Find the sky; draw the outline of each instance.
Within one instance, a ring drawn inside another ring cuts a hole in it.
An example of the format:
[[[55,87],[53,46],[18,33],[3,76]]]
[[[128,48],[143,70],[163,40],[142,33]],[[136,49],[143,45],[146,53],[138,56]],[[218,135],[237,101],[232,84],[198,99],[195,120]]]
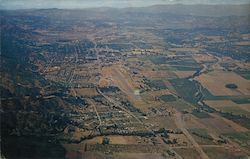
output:
[[[123,8],[128,7],[143,7],[152,5],[163,4],[177,4],[175,3],[182,4],[246,4],[250,5],[250,0],[0,0],[0,9],[21,9],[42,8],[86,8],[107,7]]]

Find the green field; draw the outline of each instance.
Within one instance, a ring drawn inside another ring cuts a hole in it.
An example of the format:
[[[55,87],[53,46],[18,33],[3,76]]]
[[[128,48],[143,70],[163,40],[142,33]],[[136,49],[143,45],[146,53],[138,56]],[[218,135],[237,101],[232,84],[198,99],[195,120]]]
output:
[[[198,90],[198,87],[197,82],[193,81],[191,81],[187,79],[183,78],[185,79],[176,78],[178,79],[175,79],[169,80],[170,82],[173,86],[179,95],[185,100],[193,104],[197,104],[198,100],[199,102],[200,96],[197,96],[196,94]]]
[[[250,105],[250,98],[246,97],[240,97],[242,98],[238,98],[232,99],[232,101],[238,104],[248,104],[249,103]]]
[[[211,116],[207,113],[203,111],[200,111],[195,109],[195,110],[192,111],[192,114],[197,117],[200,118],[210,118]]]
[[[238,132],[232,133],[222,134],[225,136],[242,144],[250,148],[250,141],[249,143],[250,139],[250,131],[246,131],[248,132]]]
[[[149,86],[150,88],[154,89],[158,89],[158,90],[162,89],[166,89],[167,88],[165,84],[162,80],[150,80],[146,79],[145,81],[144,79],[145,84]]]
[[[205,145],[210,144],[214,144],[213,139],[208,133],[206,129],[196,128],[191,128],[193,129],[188,129],[188,131],[192,133],[192,135],[199,144],[207,144]]]
[[[180,99],[177,100],[172,102],[168,102],[168,104],[172,106],[178,110],[179,111],[189,111],[187,110],[192,111],[195,107],[190,104],[189,104],[186,102]]]
[[[220,110],[221,111],[225,113],[231,113],[237,115],[245,115],[249,117],[250,117],[250,112],[247,111],[236,106],[227,106],[225,107],[221,107]]]
[[[181,57],[177,57],[177,59],[173,59],[169,58],[166,56],[148,56],[144,59],[150,60],[153,63],[157,65],[163,64],[167,64],[177,70],[184,71],[189,71],[198,70],[200,67],[200,65],[191,57],[192,56],[183,58]]]
[[[250,80],[250,70],[238,70],[240,71],[235,71],[235,73],[236,73],[242,77],[246,79]]]
[[[165,102],[171,102],[176,101],[176,97],[170,94],[171,95],[164,95],[160,96],[160,99],[164,101]]]

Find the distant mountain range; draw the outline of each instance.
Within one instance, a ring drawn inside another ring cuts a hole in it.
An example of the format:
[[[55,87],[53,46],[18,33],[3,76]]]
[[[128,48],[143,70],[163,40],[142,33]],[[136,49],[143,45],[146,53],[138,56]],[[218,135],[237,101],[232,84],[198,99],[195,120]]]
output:
[[[249,4],[250,2],[249,0],[90,0],[41,0],[1,0],[0,7],[0,8],[5,9],[28,9],[35,8],[33,9],[50,8],[70,9],[81,8],[106,7],[122,8],[131,7],[145,7],[155,5],[168,5],[179,4],[192,5],[196,4],[211,5],[230,5]]]
[[[122,8],[102,7],[96,8],[76,9],[59,9],[55,8],[47,9],[26,9],[29,10],[37,10],[42,11],[63,10],[87,11],[102,12],[117,12],[117,11],[125,13],[149,13],[162,14],[167,13],[175,15],[180,15],[201,16],[211,16],[215,17],[228,16],[249,16],[250,14],[250,5],[248,4],[234,5],[205,5],[201,4],[193,5],[174,4],[172,5],[155,5],[147,7],[134,7]]]
[[[156,5],[148,7],[136,8],[127,8],[123,10],[129,10],[137,12],[146,12],[165,13],[169,13],[179,15],[184,15],[203,16],[213,16],[217,17],[224,16],[245,16],[250,14],[250,5],[186,5],[177,4],[173,5]]]

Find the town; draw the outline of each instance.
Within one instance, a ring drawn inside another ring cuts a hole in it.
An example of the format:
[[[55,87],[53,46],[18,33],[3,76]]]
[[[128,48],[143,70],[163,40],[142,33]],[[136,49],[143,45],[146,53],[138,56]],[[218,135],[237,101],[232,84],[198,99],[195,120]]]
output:
[[[2,11],[1,24],[2,35],[1,102],[1,120],[3,140],[3,151],[6,158],[15,158],[17,154],[26,157],[37,158],[29,151],[38,151],[35,146],[30,149],[27,143],[31,143],[42,149],[44,157],[57,157],[61,155],[66,158],[160,158],[181,158],[185,159],[202,158],[206,159],[247,158],[250,154],[249,148],[250,122],[250,101],[249,68],[250,42],[249,23],[246,19],[249,15],[234,15],[238,18],[225,17],[204,16],[202,20],[198,15],[166,17],[167,13],[157,13],[142,10],[137,12],[136,9],[115,11],[106,8],[102,10],[60,10],[55,9],[12,11]],[[20,152],[11,147],[19,145],[14,143],[25,144]],[[142,13],[151,15],[150,23],[142,17]],[[155,14],[163,16],[157,19]],[[114,11],[119,15],[111,15]],[[86,13],[93,15],[89,18]],[[234,20],[234,25],[229,24]]]

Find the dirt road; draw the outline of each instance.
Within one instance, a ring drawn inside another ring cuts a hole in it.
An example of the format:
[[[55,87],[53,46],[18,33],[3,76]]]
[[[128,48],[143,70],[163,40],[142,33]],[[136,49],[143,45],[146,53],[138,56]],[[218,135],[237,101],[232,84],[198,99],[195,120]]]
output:
[[[194,139],[191,135],[187,130],[184,125],[186,125],[183,122],[182,118],[182,114],[180,112],[176,112],[175,117],[175,122],[177,126],[189,140],[192,144],[196,150],[199,154],[202,159],[209,159],[209,158],[204,152],[197,142]]]

